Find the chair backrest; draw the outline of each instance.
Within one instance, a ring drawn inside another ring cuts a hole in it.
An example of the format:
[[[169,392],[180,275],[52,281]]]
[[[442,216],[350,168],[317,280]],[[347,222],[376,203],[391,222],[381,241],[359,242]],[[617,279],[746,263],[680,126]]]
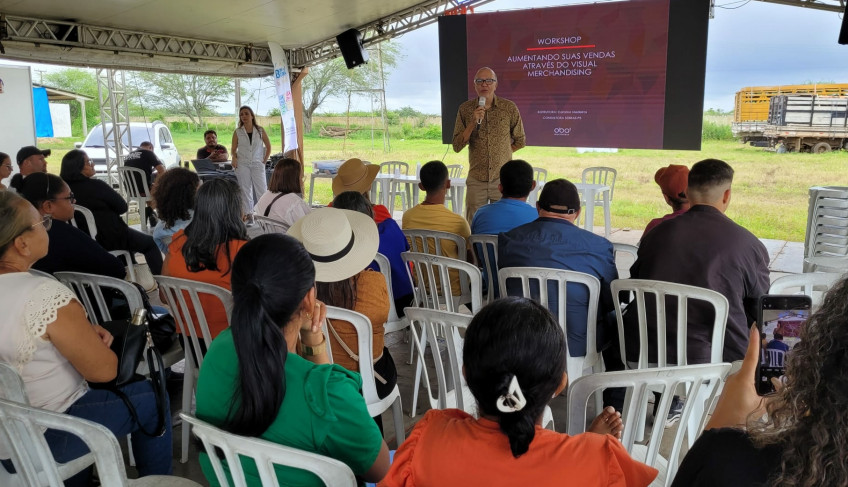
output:
[[[87,228],[87,232],[93,239],[96,238],[97,233],[96,222],[93,213],[88,209],[82,206],[78,205],[74,205],[75,214],[70,223],[75,227],[79,228],[77,220],[77,213],[79,213],[79,216],[85,220]]]
[[[117,167],[120,184],[127,198],[134,198],[139,199],[151,197],[151,193],[147,183],[145,171],[137,168],[125,166]]]
[[[200,295],[208,295],[217,298],[225,309],[228,323],[231,315],[233,304],[232,295],[229,290],[211,284],[190,280],[164,276],[154,276],[159,286],[160,292],[165,298],[165,303],[169,306],[183,336],[191,345],[199,368],[202,364],[205,348],[201,346],[201,339],[207,349],[212,340],[207,321],[200,299]],[[197,330],[201,331],[199,337]]]
[[[553,296],[549,296],[548,285],[553,283],[556,287],[557,319],[563,331],[567,337],[566,320],[567,285],[572,283],[584,286],[588,292],[587,319],[585,324],[572,324],[572,326],[585,326],[586,332],[586,363],[593,363],[597,362],[597,354],[596,347],[589,345],[596,343],[597,328],[597,312],[600,293],[600,281],[594,276],[580,272],[558,269],[538,267],[507,267],[498,270],[500,296],[517,295],[508,293],[507,283],[511,280],[516,280],[520,282],[520,296],[533,299],[546,308],[551,309],[551,300]],[[575,379],[578,374],[568,371]],[[538,295],[533,294],[534,289],[538,289]],[[567,357],[573,357],[569,351]]]
[[[144,307],[143,299],[139,290],[134,284],[123,280],[107,276],[72,272],[57,272],[54,277],[73,290],[83,305],[91,322],[97,324],[112,320],[110,305],[103,293],[104,288],[119,291],[126,298],[130,314],[136,309]]]
[[[768,365],[771,367],[783,367],[784,365],[785,351],[777,349],[767,349],[768,359]]]
[[[458,312],[460,304],[470,304],[473,311],[479,310],[482,305],[482,278],[480,270],[472,264],[457,259],[415,252],[403,252],[401,256],[405,263],[412,266],[412,273],[410,277],[414,290],[415,306],[434,309],[440,309],[440,305],[444,305],[449,312]],[[450,277],[450,272],[458,272],[460,289],[455,294]]]
[[[611,282],[611,288],[618,326],[621,358],[626,363],[623,316],[620,296],[622,292],[630,292],[636,298],[629,306],[637,305],[636,309],[627,312],[637,312],[639,331],[639,356],[637,368],[641,369],[649,367],[648,334],[648,325],[646,313],[646,294],[651,294],[655,296],[656,322],[657,366],[664,367],[668,365],[666,331],[666,296],[677,297],[677,332],[676,349],[677,365],[687,365],[688,305],[689,300],[703,301],[708,303],[713,307],[715,317],[712,326],[710,363],[721,363],[723,355],[724,341],[729,307],[727,299],[718,292],[699,287],[661,281],[637,279],[619,279]]]
[[[23,381],[16,369],[7,363],[0,362],[0,399],[4,399],[25,404],[29,404]]]
[[[410,245],[410,251],[424,253],[441,256],[446,256],[443,249],[443,245],[445,241],[453,242],[457,248],[457,255],[455,258],[465,261],[467,257],[466,246],[466,241],[464,237],[448,232],[423,229],[404,229],[403,232],[407,239]]]
[[[582,182],[585,184],[598,184],[610,186],[609,199],[610,203],[613,199],[615,181],[617,176],[617,172],[614,168],[598,166],[584,169],[582,173]],[[595,201],[602,202],[602,194],[597,192]]]
[[[538,197],[547,179],[547,170],[543,168],[539,167],[533,167],[533,178],[536,183],[535,187],[529,194],[527,199],[527,203],[535,207]]]
[[[286,234],[290,226],[286,223],[272,218],[259,215],[255,215],[254,218],[255,222],[259,224],[263,234]]]
[[[41,277],[45,277],[56,280],[55,276],[46,272],[31,268],[27,271],[32,275]]]
[[[180,413],[181,419],[192,424],[192,431],[202,442],[208,453],[220,449],[224,454],[235,487],[246,487],[246,478],[239,457],[249,457],[255,461],[261,481],[261,485],[282,485],[282,479],[278,479],[274,465],[286,466],[313,472],[327,487],[352,487],[357,485],[354,474],[346,464],[334,459],[260,439],[240,436],[226,432],[188,414]],[[219,484],[223,486],[230,485],[219,455],[208,455]]]
[[[380,164],[380,172],[383,173],[393,175],[397,172],[399,174],[404,175],[408,175],[409,167],[408,163],[399,161],[388,161]]]
[[[813,272],[807,273],[782,276],[774,281],[771,285],[768,292],[770,294],[790,294],[796,287],[800,293],[811,297],[813,308],[818,308],[822,303],[825,293],[837,282],[843,277],[843,274],[827,272]]]
[[[485,303],[488,304],[495,300],[499,295],[498,288],[498,270],[497,266],[498,248],[498,239],[497,235],[474,234],[469,237],[469,243],[474,257],[475,263],[485,274],[488,285],[485,299]]]
[[[464,331],[474,316],[431,309],[417,308],[406,308],[406,315],[410,321],[415,346],[420,362],[425,365],[422,369],[424,374],[424,383],[428,391],[431,409],[458,408],[476,416],[476,404],[467,388],[462,372],[462,352]],[[415,325],[417,323],[422,333],[429,336],[430,344],[429,348],[437,378],[437,396],[434,396],[429,378],[426,355],[426,350],[422,350],[421,341]],[[445,367],[440,348],[433,337],[440,336],[444,329],[449,367]]]
[[[389,312],[386,325],[393,323],[400,322],[401,319],[398,315],[394,299],[392,285],[392,273],[390,264],[387,257],[377,252],[374,259],[380,271],[383,275],[387,286],[389,306]],[[390,330],[386,329],[386,333],[396,330]]]
[[[676,473],[685,434],[689,429],[683,426],[689,423],[692,416],[699,415],[696,435],[700,435],[710,411],[716,400],[722,384],[731,367],[729,363],[710,364],[598,373],[578,378],[568,385],[568,435],[575,435],[586,431],[588,407],[590,399],[596,391],[618,387],[627,388],[622,415],[624,426],[621,443],[634,458],[656,468],[664,466],[666,460],[668,465],[664,485],[669,485]],[[662,444],[669,445],[663,439],[663,434],[674,430],[664,428],[662,424],[655,424],[646,446],[636,444],[639,431],[637,418],[645,416],[649,395],[654,391],[662,392],[662,398],[655,414],[655,418],[666,418],[672,403],[673,396],[679,387],[685,389],[687,397],[678,427],[667,459],[660,457],[659,450]]]
[[[117,440],[113,434],[105,427],[96,423],[79,418],[37,408],[17,402],[0,398],[0,432],[9,440],[8,445],[17,474],[23,476],[24,485],[39,486],[43,485],[62,486],[64,480],[92,463],[96,464],[101,485],[124,486],[128,484],[124,463]],[[81,439],[91,452],[64,464],[56,464],[43,433],[45,428],[69,433]]]
[[[369,318],[360,313],[342,308],[331,306],[327,306],[327,319],[332,320],[340,320],[350,322],[356,331],[357,339],[357,354],[360,358],[359,363],[359,372],[362,379],[362,394],[365,400],[366,404],[376,403],[380,400],[377,394],[376,387],[373,364],[373,360],[369,360],[365,357],[373,357],[373,328]]]
[[[449,178],[453,179],[454,178],[458,178],[462,177],[463,171],[464,169],[462,165],[458,164],[452,164],[446,166],[448,170],[449,174]]]
[[[626,276],[622,276],[620,271],[619,276],[623,278],[629,277],[629,268],[636,260],[638,256],[638,247],[630,244],[620,243],[613,243],[613,250],[616,261],[618,260],[619,256],[624,255],[625,257],[625,266],[627,270]]]

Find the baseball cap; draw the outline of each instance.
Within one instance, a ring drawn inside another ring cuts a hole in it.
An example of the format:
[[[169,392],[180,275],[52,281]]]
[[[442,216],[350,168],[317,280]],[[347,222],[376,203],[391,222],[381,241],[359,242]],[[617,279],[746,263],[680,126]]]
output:
[[[666,167],[660,168],[655,174],[655,182],[660,186],[662,193],[672,198],[679,199],[687,199],[687,194],[689,169],[686,166],[673,164]]]
[[[565,214],[572,214],[580,210],[580,197],[576,187],[573,183],[561,178],[546,182],[538,199],[538,204],[541,209],[551,212]]]
[[[52,153],[50,149],[45,150],[41,150],[34,146],[25,146],[18,151],[16,157],[17,162],[19,165],[23,163],[23,161],[30,157],[34,155],[42,154],[46,157]]]

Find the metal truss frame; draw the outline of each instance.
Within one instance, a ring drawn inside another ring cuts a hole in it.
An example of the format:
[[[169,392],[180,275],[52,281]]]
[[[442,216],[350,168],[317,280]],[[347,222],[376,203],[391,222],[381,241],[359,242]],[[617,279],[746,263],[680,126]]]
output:
[[[758,0],[756,1],[779,4],[790,6],[800,7],[841,13],[845,11],[846,0]]]
[[[101,128],[103,132],[104,150],[107,168],[106,181],[112,186],[118,185],[123,191],[123,186],[119,184],[117,168],[123,166],[124,157],[131,149],[132,145],[127,93],[125,88],[126,84],[125,72],[113,69],[99,68],[96,73],[100,106]],[[127,145],[122,144],[125,133],[127,138]]]

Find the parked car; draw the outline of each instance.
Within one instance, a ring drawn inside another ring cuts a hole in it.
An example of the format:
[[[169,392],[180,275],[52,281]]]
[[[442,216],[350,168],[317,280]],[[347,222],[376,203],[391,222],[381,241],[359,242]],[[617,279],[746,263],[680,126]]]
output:
[[[161,121],[147,122],[131,122],[128,133],[124,134],[122,138],[123,144],[131,151],[136,150],[141,142],[150,141],[154,147],[154,152],[167,169],[180,166],[181,159],[168,127]],[[83,142],[74,144],[76,148],[84,150],[94,164],[96,175],[99,179],[107,180],[106,152],[102,126],[99,124],[92,128]],[[114,152],[109,151],[114,159]],[[117,183],[116,178],[112,183]]]

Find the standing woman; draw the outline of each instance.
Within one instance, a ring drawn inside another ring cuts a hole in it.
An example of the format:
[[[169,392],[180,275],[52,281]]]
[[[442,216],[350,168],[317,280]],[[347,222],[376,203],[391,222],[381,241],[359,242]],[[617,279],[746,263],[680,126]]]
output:
[[[10,157],[7,153],[0,152],[0,181],[4,180],[10,176],[12,172],[12,165]],[[0,191],[8,189],[7,187],[0,182]]]
[[[252,215],[254,203],[267,191],[267,186],[264,162],[269,159],[271,152],[271,145],[267,134],[261,127],[256,124],[254,112],[247,106],[242,106],[239,110],[239,124],[233,135],[232,142],[232,165],[235,171],[241,190],[243,213],[248,216],[248,222],[253,223]]]

